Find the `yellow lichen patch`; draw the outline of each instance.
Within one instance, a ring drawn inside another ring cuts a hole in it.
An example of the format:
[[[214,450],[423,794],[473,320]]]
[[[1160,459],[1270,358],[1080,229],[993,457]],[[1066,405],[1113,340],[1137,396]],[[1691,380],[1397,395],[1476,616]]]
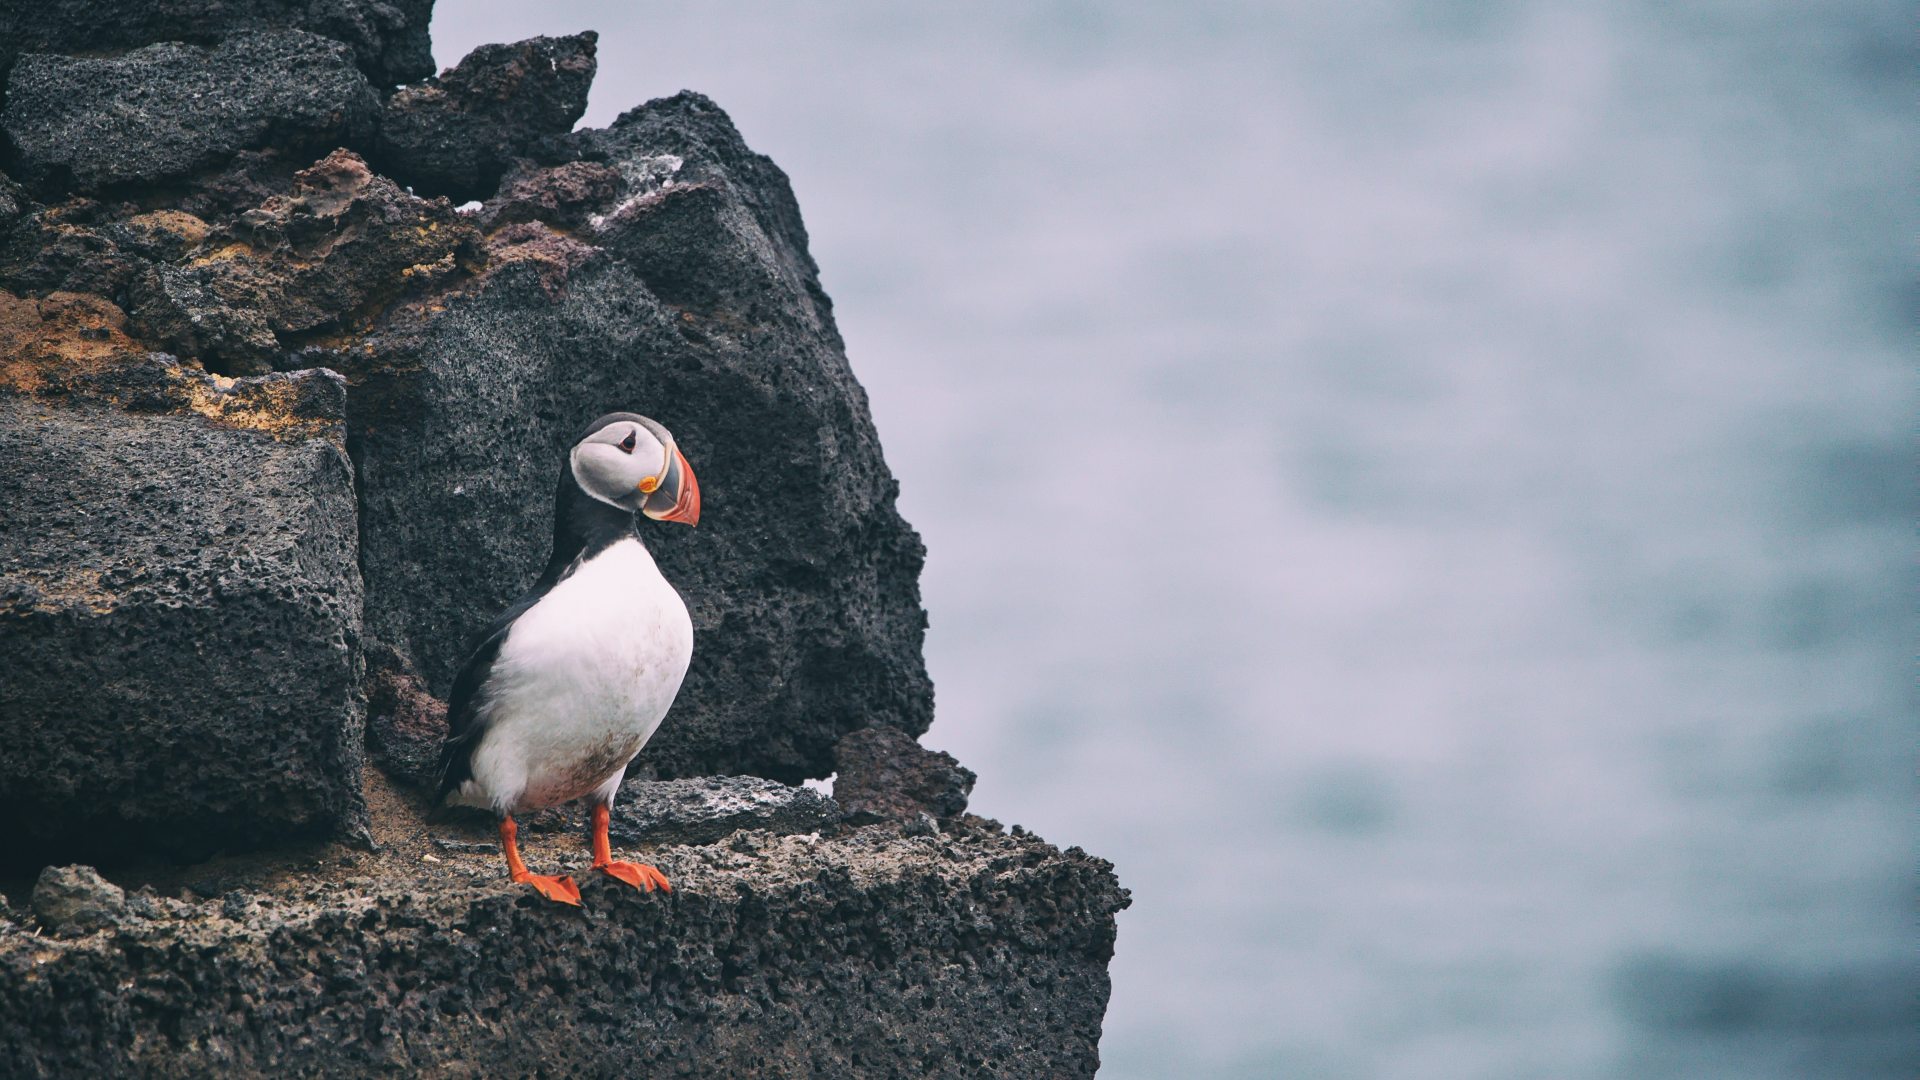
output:
[[[198,267],[220,262],[226,262],[241,258],[255,258],[257,254],[250,245],[240,242],[233,242],[222,246],[209,253],[194,258],[188,265]]]
[[[356,323],[340,327],[331,332],[319,332],[303,336],[300,341],[304,347],[323,350],[348,351],[362,347],[365,343],[368,327]]]
[[[339,437],[337,421],[299,415],[299,385],[289,380],[272,378],[235,380],[209,376],[188,379],[186,405],[192,411],[225,426],[263,432],[280,438]]]
[[[580,230],[544,220],[533,222],[516,222],[501,226],[483,234],[483,238],[490,246],[498,242],[510,244],[516,242],[515,233],[522,233],[531,226],[552,234],[594,247],[594,240],[590,234],[583,234]]]
[[[197,245],[204,241],[209,231],[209,226],[199,218],[185,212],[174,210],[158,210],[135,216],[127,220],[126,225],[139,230],[171,236],[188,246]]]
[[[126,406],[137,402],[140,409],[191,412],[226,427],[258,431],[280,438],[326,438],[338,443],[343,435],[337,417],[311,415],[314,399],[302,400],[310,385],[298,377],[275,375],[243,380],[205,373],[191,360],[176,364],[161,363],[127,384],[115,379],[119,366],[150,363],[147,350],[125,334],[125,313],[104,298],[90,294],[54,293],[43,299],[24,298],[0,290],[0,391],[34,395],[77,394]],[[45,587],[49,595],[81,595]]]
[[[434,276],[450,272],[456,267],[456,261],[453,253],[450,252],[432,263],[418,263],[405,268],[401,272],[402,278],[411,278],[417,276]]]
[[[117,306],[97,295],[55,292],[43,299],[24,298],[0,290],[0,388],[30,393],[39,390],[55,377],[93,370],[113,361],[125,359],[143,352],[124,331],[125,315]]]

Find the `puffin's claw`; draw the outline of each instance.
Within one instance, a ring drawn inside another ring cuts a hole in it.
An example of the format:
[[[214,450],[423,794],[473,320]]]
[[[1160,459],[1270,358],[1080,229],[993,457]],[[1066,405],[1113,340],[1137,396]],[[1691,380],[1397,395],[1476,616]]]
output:
[[[649,892],[656,888],[671,893],[673,888],[664,874],[653,866],[622,861],[610,861],[595,866],[596,870],[645,892]]]
[[[582,903],[580,890],[570,875],[549,876],[529,873],[517,880],[529,885],[547,900],[579,907]]]

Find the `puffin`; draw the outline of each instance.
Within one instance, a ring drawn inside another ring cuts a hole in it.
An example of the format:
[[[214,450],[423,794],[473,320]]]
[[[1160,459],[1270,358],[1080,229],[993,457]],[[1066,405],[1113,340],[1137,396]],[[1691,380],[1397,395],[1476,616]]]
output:
[[[533,875],[520,857],[513,814],[589,799],[593,869],[642,891],[672,890],[666,876],[653,866],[613,860],[608,835],[611,807],[628,766],[661,724],[678,694],[693,653],[693,626],[684,600],[662,574],[641,537],[643,521],[698,524],[701,498],[692,468],[665,427],[639,414],[615,411],[592,422],[564,457],[555,498],[552,554],[536,584],[480,634],[453,682],[435,804],[488,808],[498,816],[501,845],[511,879],[558,903],[580,906],[581,893],[570,875]]]

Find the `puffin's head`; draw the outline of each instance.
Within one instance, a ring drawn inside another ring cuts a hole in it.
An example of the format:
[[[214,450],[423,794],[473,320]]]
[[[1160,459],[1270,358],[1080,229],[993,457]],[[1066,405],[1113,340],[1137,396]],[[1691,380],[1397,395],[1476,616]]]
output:
[[[611,413],[593,422],[570,453],[570,467],[575,482],[590,497],[630,512],[637,511],[652,519],[697,525],[701,501],[694,473],[669,432],[657,422],[634,413]]]

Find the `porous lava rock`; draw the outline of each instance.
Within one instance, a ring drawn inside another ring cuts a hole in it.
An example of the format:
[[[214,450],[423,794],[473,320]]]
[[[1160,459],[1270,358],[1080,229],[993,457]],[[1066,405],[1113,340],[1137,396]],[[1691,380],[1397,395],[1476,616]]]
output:
[[[836,750],[837,773],[833,787],[834,798],[851,817],[909,821],[924,813],[936,818],[953,818],[963,813],[977,776],[949,754],[924,748],[911,736],[895,728],[877,727],[854,732],[841,739]]]
[[[380,104],[346,44],[302,31],[275,30],[237,34],[209,48],[168,41],[106,58],[34,54],[21,55],[9,73],[0,124],[14,144],[17,179],[42,193],[84,192],[171,180],[223,164],[238,152],[271,144],[287,152],[315,152],[370,139]]]
[[[42,870],[30,898],[30,905],[36,922],[44,929],[61,936],[82,934],[114,925],[122,920],[127,912],[127,902],[124,890],[103,878],[92,866],[77,865],[73,866],[48,866]]]
[[[175,216],[170,210],[146,216],[139,223],[110,221],[96,201],[84,198],[69,199],[52,206],[37,205],[16,189],[15,212],[10,218],[0,214],[0,287],[23,295],[44,296],[54,292],[85,293],[120,301],[128,284],[141,267],[141,252],[157,250],[155,225]],[[184,223],[188,215],[177,215]]]
[[[505,881],[496,856],[445,851],[401,877],[378,862],[376,875],[229,893],[218,903],[149,902],[149,914],[72,940],[33,936],[25,927],[0,927],[0,1073],[20,1077],[132,1074],[155,1077],[302,1075],[556,1076],[1093,1076],[1117,911],[1128,902],[1103,861],[976,825],[936,837],[910,838],[876,827],[833,839],[762,834],[751,852],[728,845],[662,848],[644,855],[673,878],[674,892],[644,895],[573,865],[586,907],[562,910]],[[550,868],[564,864],[535,847],[529,861]]]
[[[368,655],[366,742],[369,760],[392,778],[419,788],[430,788],[437,782],[440,751],[448,731],[445,703],[430,694],[421,680],[411,672],[390,649],[376,648]]]
[[[100,296],[82,293],[55,292],[39,298],[19,296],[0,290],[0,392],[31,393],[63,390],[73,383],[144,359],[145,353],[125,332],[126,316],[120,308]]]
[[[199,357],[209,367],[229,374],[267,371],[281,353],[324,334],[349,329],[404,293],[426,290],[484,258],[477,230],[444,199],[420,199],[372,172],[357,155],[341,149],[294,175],[290,192],[274,195],[215,233],[192,260],[150,264],[133,280],[129,293],[133,331],[152,346]]]
[[[619,172],[607,164],[585,161],[573,161],[549,168],[525,158],[516,160],[494,194],[481,209],[478,220],[487,228],[533,222],[577,232],[586,228],[596,211],[612,205],[624,182]]]
[[[374,162],[385,172],[422,193],[445,195],[461,202],[490,195],[501,176],[515,160],[545,138],[568,132],[584,113],[595,69],[597,34],[589,32],[563,37],[538,37],[511,44],[483,45],[430,83],[399,89],[384,105]]]
[[[684,93],[625,112],[610,128],[578,132],[575,142],[583,159],[613,165],[625,182],[621,199],[591,221],[593,239],[627,263],[664,302],[692,316],[687,321],[695,334],[724,330],[732,324],[784,328],[798,336],[816,337],[844,363],[844,349],[832,320],[831,303],[820,286],[798,206],[784,173],[771,160],[748,149],[725,113],[703,94]]]
[[[12,866],[60,857],[119,858],[136,852],[198,857],[218,848],[330,834],[358,812],[361,721],[360,581],[355,569],[354,492],[340,425],[344,385],[320,370],[227,384],[161,357],[131,362],[102,309],[74,301],[55,321],[63,331],[88,313],[103,323],[98,340],[43,331],[33,354],[15,356],[7,369],[16,384],[0,393],[0,609],[0,816],[10,824],[3,862]],[[105,351],[93,364],[54,363],[82,343]],[[15,301],[12,308],[45,313],[47,302]]]
[[[713,777],[627,784],[615,806],[610,831],[613,838],[624,844],[710,844],[745,829],[769,831],[781,835],[813,833],[832,829],[842,816],[833,799],[815,790],[747,776]]]
[[[749,151],[724,113],[701,95],[684,94],[628,112],[608,131],[576,134],[571,151],[620,175],[618,187],[572,236],[526,221],[525,246],[545,237],[545,258],[496,259],[476,282],[428,306],[396,308],[357,351],[338,359],[355,383],[349,402],[350,441],[362,481],[361,530],[370,635],[401,655],[443,697],[472,634],[530,586],[549,554],[554,487],[566,451],[588,420],[618,408],[653,416],[674,433],[700,481],[704,507],[698,528],[641,521],[642,537],[694,614],[696,653],[676,707],[629,775],[757,774],[788,782],[829,773],[840,734],[878,723],[920,733],[931,719],[931,689],[920,653],[925,624],[916,584],[924,548],[894,508],[897,487],[887,468],[862,390],[849,368],[786,178],[770,161]],[[674,202],[691,189],[703,209],[683,215]]]
[[[433,0],[10,0],[0,5],[0,78],[20,53],[90,53],[131,49],[162,42],[212,44],[224,37],[246,31],[295,28],[348,44],[360,69],[378,87],[430,77],[434,70],[429,31]]]

